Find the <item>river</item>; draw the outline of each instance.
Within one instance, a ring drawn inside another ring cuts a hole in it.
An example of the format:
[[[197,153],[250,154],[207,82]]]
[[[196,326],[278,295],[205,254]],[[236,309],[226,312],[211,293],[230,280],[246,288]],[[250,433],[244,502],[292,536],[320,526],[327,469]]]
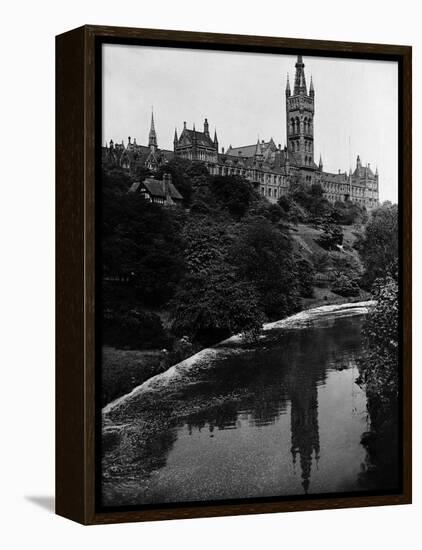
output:
[[[202,352],[150,380],[103,409],[103,504],[111,506],[315,494],[344,493],[368,490],[364,474],[368,466],[367,453],[361,442],[362,434],[370,429],[370,420],[367,412],[365,391],[356,384],[358,356],[362,353],[361,327],[365,315],[372,304],[368,302],[316,308],[266,326],[259,341],[253,345],[235,337]]]

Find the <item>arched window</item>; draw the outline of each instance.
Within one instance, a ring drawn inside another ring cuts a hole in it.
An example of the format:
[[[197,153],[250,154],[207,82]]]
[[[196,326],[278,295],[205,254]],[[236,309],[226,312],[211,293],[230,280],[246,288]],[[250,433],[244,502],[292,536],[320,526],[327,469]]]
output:
[[[296,117],[296,133],[300,133],[300,121],[298,117]]]
[[[294,119],[292,118],[291,117],[290,122],[289,133],[292,134],[294,133]]]

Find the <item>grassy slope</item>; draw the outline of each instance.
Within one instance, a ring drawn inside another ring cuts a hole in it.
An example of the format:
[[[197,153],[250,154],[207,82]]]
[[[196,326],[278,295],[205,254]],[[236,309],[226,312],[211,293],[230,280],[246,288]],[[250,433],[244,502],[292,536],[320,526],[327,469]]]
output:
[[[307,259],[312,262],[312,255],[326,252],[323,248],[318,245],[316,241],[323,231],[308,225],[299,224],[291,232],[295,246],[300,253]],[[358,297],[354,298],[345,298],[334,293],[327,287],[320,287],[314,286],[314,298],[304,298],[302,301],[303,308],[317,307],[321,305],[336,304],[358,301],[369,299],[368,293],[362,291]],[[343,245],[347,254],[352,254],[359,262],[359,256],[353,245],[356,240],[355,232],[357,232],[359,228],[355,226],[347,226],[342,226],[344,236]]]

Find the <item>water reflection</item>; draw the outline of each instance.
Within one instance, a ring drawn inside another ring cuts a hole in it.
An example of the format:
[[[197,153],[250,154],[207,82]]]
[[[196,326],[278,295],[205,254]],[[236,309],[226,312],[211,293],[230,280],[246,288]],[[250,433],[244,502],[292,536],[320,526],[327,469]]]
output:
[[[146,418],[146,422],[133,421],[129,428],[125,428],[118,442],[104,456],[104,503],[113,505],[196,500],[203,500],[364,490],[361,473],[365,466],[366,453],[360,442],[361,434],[368,428],[365,395],[355,384],[357,354],[361,353],[361,316],[342,319],[324,320],[316,326],[300,329],[269,332],[258,347],[250,349],[237,345],[217,356],[187,384],[163,393],[158,404],[146,396],[133,414],[135,419]]]

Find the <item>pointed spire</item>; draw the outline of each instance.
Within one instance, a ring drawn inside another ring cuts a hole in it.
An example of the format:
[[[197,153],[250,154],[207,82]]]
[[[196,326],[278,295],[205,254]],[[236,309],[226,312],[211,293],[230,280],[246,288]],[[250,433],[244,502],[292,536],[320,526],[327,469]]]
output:
[[[262,151],[261,144],[258,136],[257,146],[256,144],[255,158],[256,157],[261,157],[263,156]]]
[[[303,62],[302,55],[297,55],[297,61],[295,65],[296,71],[295,78],[294,91],[294,95],[307,94],[307,90],[306,83],[304,68],[305,66]]]
[[[155,129],[154,118],[153,109],[151,106],[151,123],[149,135],[149,146],[152,150],[153,149],[157,148],[157,137]]]
[[[289,78],[289,73],[287,73],[287,80],[286,87],[285,91],[286,97],[290,97],[291,93]]]
[[[378,176],[379,175],[378,170],[378,166],[376,166],[376,168],[375,175]]]
[[[310,86],[309,91],[309,95],[312,97],[314,97],[315,93],[313,83],[313,79],[311,74]]]
[[[215,128],[214,137],[214,141],[213,139],[214,145],[214,146],[217,152],[218,152],[218,140],[216,130]]]
[[[323,169],[322,155],[320,153],[319,166],[320,171],[324,170]]]
[[[178,142],[177,127],[175,127],[174,140],[174,145],[177,145]]]

